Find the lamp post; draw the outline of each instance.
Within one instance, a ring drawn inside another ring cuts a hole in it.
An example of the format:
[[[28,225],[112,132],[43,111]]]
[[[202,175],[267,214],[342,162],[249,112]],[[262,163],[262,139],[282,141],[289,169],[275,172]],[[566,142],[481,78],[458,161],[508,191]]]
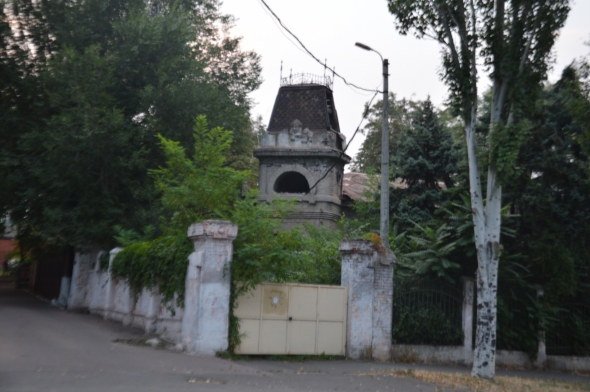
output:
[[[368,51],[372,51],[378,54],[382,60],[383,74],[383,105],[382,128],[382,142],[381,165],[381,191],[380,214],[380,234],[383,248],[389,248],[389,160],[389,142],[388,119],[388,59],[384,59],[379,52],[366,45],[356,42],[356,46]]]

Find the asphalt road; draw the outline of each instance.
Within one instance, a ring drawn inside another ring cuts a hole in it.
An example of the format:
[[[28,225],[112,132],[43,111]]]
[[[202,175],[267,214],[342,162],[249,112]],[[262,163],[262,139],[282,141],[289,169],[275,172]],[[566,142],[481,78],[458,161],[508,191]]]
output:
[[[255,391],[266,390],[313,391],[436,391],[436,386],[408,378],[359,375],[373,370],[410,367],[406,365],[352,361],[317,361],[300,363],[273,361],[230,361],[217,358],[193,356],[167,349],[161,349],[115,342],[121,339],[138,339],[142,337],[142,331],[104,320],[96,316],[59,310],[42,300],[22,291],[16,291],[10,283],[0,280],[0,391],[210,391]],[[456,371],[469,371],[461,368],[429,368],[433,370]],[[538,377],[547,377],[547,374],[539,373]]]
[[[287,363],[273,361],[239,362],[223,360],[218,358],[193,356],[167,349],[158,349],[114,342],[119,339],[136,339],[142,336],[142,331],[102,319],[96,316],[59,310],[28,293],[14,290],[10,282],[0,282],[0,391],[210,391],[251,391],[268,390],[311,391],[435,391],[435,386],[410,379],[357,376],[359,371],[370,371],[376,364],[346,361]]]

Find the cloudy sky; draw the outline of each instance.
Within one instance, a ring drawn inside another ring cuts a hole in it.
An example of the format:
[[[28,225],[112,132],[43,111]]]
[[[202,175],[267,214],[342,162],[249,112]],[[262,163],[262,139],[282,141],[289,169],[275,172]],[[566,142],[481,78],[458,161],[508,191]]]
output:
[[[354,42],[362,42],[379,51],[390,63],[389,89],[401,97],[424,100],[428,95],[436,105],[442,105],[446,95],[446,88],[439,79],[438,74],[440,61],[438,44],[428,40],[418,40],[411,36],[402,36],[394,29],[393,18],[388,12],[385,0],[265,0],[291,31],[321,60],[327,59],[328,64],[351,82],[367,88],[380,88],[382,80],[380,59],[377,54],[362,50],[354,46]],[[223,0],[222,11],[235,16],[236,22],[231,34],[243,37],[242,45],[244,49],[253,50],[261,55],[264,81],[260,89],[252,94],[255,105],[253,115],[262,115],[264,122],[268,123],[279,86],[281,61],[283,62],[283,77],[291,72],[324,75],[324,67],[313,60],[296,45],[293,39],[283,32],[258,0]],[[553,81],[558,78],[562,69],[573,60],[590,53],[590,47],[583,43],[590,41],[590,0],[576,0],[555,47],[555,63],[548,79]],[[334,97],[342,132],[350,139],[361,118],[364,105],[373,94],[355,91],[336,78],[334,85]],[[349,148],[348,154],[354,156],[362,143],[363,135],[359,134]],[[484,75],[481,88],[485,88],[489,81]]]

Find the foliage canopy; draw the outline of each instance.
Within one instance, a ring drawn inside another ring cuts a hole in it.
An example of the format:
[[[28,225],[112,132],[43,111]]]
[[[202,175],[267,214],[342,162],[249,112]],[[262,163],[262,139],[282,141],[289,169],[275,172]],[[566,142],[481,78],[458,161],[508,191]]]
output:
[[[118,224],[137,231],[150,224],[156,227],[161,213],[149,171],[163,164],[165,158],[154,135],[160,134],[189,149],[194,141],[190,132],[196,113],[205,114],[212,126],[235,130],[226,164],[242,170],[253,168],[255,163],[251,153],[255,144],[249,117],[250,103],[247,95],[260,84],[259,55],[239,49],[240,40],[229,36],[232,18],[220,13],[218,0],[179,1],[103,0],[73,1],[3,0],[0,4],[0,69],[5,83],[0,90],[0,182],[0,211],[9,213],[18,227],[22,242],[32,247],[47,241],[81,247],[93,244],[112,247],[112,227]]]

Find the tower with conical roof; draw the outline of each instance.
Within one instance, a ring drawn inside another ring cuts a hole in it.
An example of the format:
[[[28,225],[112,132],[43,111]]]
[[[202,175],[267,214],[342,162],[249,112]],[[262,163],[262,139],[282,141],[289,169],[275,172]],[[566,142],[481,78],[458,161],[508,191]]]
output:
[[[342,211],[341,201],[344,166],[350,162],[350,157],[343,153],[346,138],[341,134],[333,96],[331,80],[327,77],[317,77],[310,75],[296,75],[281,79],[281,86],[276,98],[269,125],[261,140],[260,145],[254,152],[254,156],[260,161],[259,178],[259,199],[268,202],[279,197],[286,199],[295,199],[299,201],[297,211],[286,219],[284,226],[289,228],[309,222],[317,226],[335,228]]]

